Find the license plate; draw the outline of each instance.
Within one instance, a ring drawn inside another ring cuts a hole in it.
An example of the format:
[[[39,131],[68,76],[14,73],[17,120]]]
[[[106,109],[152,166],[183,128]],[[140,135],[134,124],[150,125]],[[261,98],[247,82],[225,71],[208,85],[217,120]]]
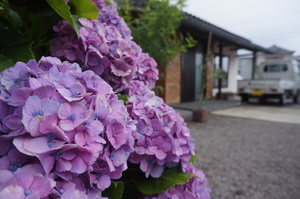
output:
[[[252,95],[255,96],[259,96],[263,95],[263,90],[257,89],[253,90],[252,91]]]

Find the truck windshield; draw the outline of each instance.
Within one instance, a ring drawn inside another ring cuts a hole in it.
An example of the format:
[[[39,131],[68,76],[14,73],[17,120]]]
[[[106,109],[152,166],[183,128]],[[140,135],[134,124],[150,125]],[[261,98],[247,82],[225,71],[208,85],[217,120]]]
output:
[[[268,65],[265,65],[264,68],[264,72],[282,72],[287,71],[288,68],[286,64],[272,64]]]

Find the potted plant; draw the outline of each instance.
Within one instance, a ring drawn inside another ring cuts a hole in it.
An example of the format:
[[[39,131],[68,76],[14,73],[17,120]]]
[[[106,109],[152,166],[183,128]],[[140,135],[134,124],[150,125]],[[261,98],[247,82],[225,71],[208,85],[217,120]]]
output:
[[[201,94],[198,105],[198,108],[194,110],[193,109],[192,116],[192,120],[195,122],[199,122],[204,123],[208,121],[208,117],[209,113],[208,112],[205,108],[206,98],[202,96],[204,95],[202,94]]]

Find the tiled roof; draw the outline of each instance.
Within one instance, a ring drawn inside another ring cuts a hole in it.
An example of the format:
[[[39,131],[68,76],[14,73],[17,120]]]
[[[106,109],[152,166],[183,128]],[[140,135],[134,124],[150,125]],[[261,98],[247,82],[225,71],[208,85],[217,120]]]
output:
[[[274,45],[269,48],[267,49],[269,50],[275,54],[285,55],[289,55],[290,53],[290,55],[294,53],[294,51],[289,51],[291,50],[284,49],[275,45]]]
[[[251,41],[240,36],[232,33],[226,30],[216,26],[208,22],[190,14],[185,12],[184,15],[184,19],[182,20],[181,27],[184,30],[189,30],[187,31],[193,30],[200,33],[201,35],[201,32],[211,32],[214,38],[218,40],[222,41],[226,43],[235,45],[241,48],[254,51],[259,51],[267,53],[273,53],[272,51],[256,44],[252,43]]]

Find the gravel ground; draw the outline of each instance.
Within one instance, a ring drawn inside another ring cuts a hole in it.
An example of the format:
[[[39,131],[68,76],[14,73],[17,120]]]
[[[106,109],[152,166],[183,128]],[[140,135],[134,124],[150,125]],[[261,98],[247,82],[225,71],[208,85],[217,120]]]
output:
[[[203,170],[209,182],[208,186],[212,189],[211,196],[212,199],[296,199],[300,198],[300,125],[271,122],[247,119],[235,118],[222,116],[210,115],[209,121],[205,124],[199,123],[187,122],[196,144],[196,154],[198,158],[196,162],[197,168]]]

